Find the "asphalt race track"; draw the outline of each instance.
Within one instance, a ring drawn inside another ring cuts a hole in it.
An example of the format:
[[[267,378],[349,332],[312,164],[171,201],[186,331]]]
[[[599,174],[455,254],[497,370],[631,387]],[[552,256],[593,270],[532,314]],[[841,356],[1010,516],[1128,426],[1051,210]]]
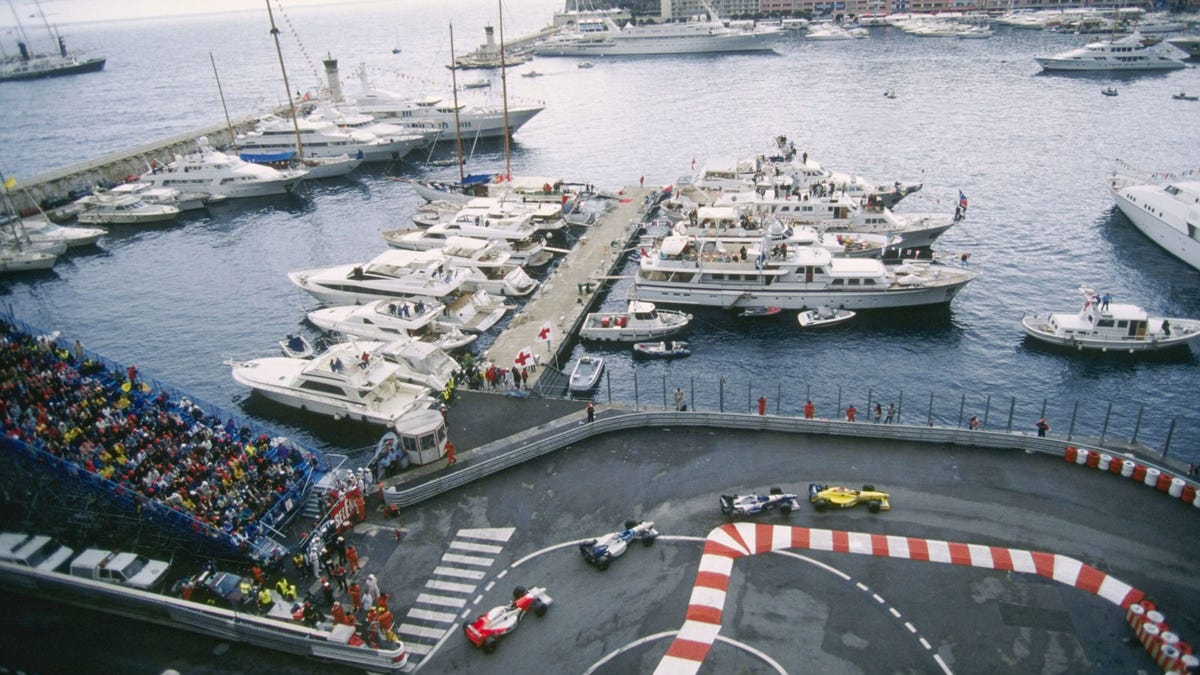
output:
[[[730,521],[720,513],[717,495],[782,489],[800,494],[805,507],[787,517],[775,510],[745,522],[931,539],[1059,554],[1077,559],[1130,585],[1155,602],[1184,641],[1200,639],[1200,596],[1191,562],[1200,559],[1195,508],[1133,481],[1040,455],[972,448],[913,444],[876,444],[852,439],[756,432],[667,428],[612,434],[583,443],[403,511],[397,520],[372,519],[356,528],[360,545],[389,593],[416,669],[432,672],[507,672],[648,673],[658,668],[687,614],[706,535]],[[1104,673],[1160,670],[1130,630],[1119,607],[1091,593],[1034,574],[831,551],[791,549],[733,560],[718,635],[699,672],[944,673]],[[555,602],[544,618],[530,617],[490,655],[474,648],[461,633],[464,621],[510,599],[516,585],[545,586]],[[584,561],[575,543],[619,529],[627,518],[654,520],[662,536],[650,547],[635,543],[603,573]],[[872,515],[864,507],[815,513],[806,502],[809,481],[860,487],[867,482],[891,493],[892,511]]]

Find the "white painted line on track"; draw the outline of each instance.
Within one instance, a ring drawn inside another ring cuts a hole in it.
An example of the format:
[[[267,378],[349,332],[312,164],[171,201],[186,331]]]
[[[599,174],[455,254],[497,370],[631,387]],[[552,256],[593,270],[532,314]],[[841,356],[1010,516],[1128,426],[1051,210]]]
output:
[[[396,633],[404,635],[411,635],[417,637],[425,637],[435,639],[440,638],[445,632],[446,628],[433,628],[404,623],[395,629]]]
[[[931,646],[929,642],[923,637],[922,636],[919,640],[919,641],[923,647],[927,650],[931,650]]]
[[[939,665],[943,671],[947,675],[953,675],[953,672],[940,656],[939,654],[934,654],[933,658]]]
[[[865,592],[869,592],[869,590],[870,590],[868,586],[861,582],[856,582],[857,587],[861,590]]]
[[[886,603],[885,599],[875,592],[872,596],[875,601],[880,604],[884,604]]]
[[[901,618],[901,616],[900,612],[893,607],[889,607],[889,612],[896,618]]]
[[[465,605],[466,601],[465,599],[439,595],[420,593],[416,601],[418,603],[432,605],[461,608]]]
[[[480,580],[485,576],[485,572],[474,570],[465,570],[453,567],[437,566],[433,572],[435,575],[444,576],[467,579]]]
[[[468,594],[474,591],[476,586],[472,584],[464,584],[430,579],[425,583],[425,587],[430,589]]]
[[[498,554],[503,550],[503,546],[498,546],[486,544],[482,544],[471,542],[464,542],[455,540],[450,543],[448,548],[465,551],[470,551],[479,553]]]
[[[917,631],[917,630],[914,625],[910,622],[905,622],[904,626],[911,632],[909,633],[914,633],[914,635]]]
[[[469,565],[473,565],[485,567],[489,567],[494,563],[494,558],[489,558],[449,553],[442,555],[442,561],[448,563],[455,563]]]
[[[484,595],[480,594],[475,597],[473,601],[473,605],[478,605],[482,600]]]
[[[496,585],[496,581],[492,580],[494,581],[490,581],[485,585],[484,590],[487,591],[491,591],[492,588]]]
[[[480,539],[492,541],[507,542],[515,531],[515,528],[487,528],[465,529],[460,530],[456,533],[456,537],[462,537],[474,539]]]
[[[438,612],[416,608],[411,608],[405,617],[408,618],[445,623],[452,623],[456,617],[455,613]]]

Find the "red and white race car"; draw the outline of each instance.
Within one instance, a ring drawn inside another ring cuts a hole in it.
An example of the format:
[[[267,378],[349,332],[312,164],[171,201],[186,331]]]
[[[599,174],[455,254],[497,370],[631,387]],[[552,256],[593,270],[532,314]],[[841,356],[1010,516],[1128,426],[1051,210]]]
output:
[[[465,626],[464,631],[467,637],[475,646],[480,648],[486,653],[493,653],[497,646],[498,640],[514,630],[527,613],[532,612],[539,617],[543,616],[553,601],[544,588],[538,587],[527,589],[521,585],[513,590],[513,601],[508,604],[495,607]]]

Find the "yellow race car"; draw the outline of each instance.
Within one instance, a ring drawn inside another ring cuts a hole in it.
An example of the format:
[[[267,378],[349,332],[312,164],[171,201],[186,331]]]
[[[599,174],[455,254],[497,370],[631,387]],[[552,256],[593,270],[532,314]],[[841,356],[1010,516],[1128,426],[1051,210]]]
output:
[[[847,508],[865,503],[871,513],[890,510],[889,494],[875,489],[874,485],[864,485],[861,491],[838,486],[831,486],[813,483],[809,485],[809,499],[817,511],[823,511],[827,508]]]

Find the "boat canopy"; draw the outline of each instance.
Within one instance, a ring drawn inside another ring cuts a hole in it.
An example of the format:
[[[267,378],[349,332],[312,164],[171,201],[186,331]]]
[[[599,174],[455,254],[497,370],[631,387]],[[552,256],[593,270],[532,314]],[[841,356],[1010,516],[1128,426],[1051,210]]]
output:
[[[244,161],[255,163],[265,163],[285,161],[293,159],[297,155],[296,151],[293,150],[275,153],[242,153],[238,156]]]
[[[493,182],[495,174],[469,174],[461,180],[461,185],[466,186],[484,184]]]
[[[671,236],[665,238],[661,245],[661,253],[666,256],[679,256],[685,249],[690,241],[687,237]]]

